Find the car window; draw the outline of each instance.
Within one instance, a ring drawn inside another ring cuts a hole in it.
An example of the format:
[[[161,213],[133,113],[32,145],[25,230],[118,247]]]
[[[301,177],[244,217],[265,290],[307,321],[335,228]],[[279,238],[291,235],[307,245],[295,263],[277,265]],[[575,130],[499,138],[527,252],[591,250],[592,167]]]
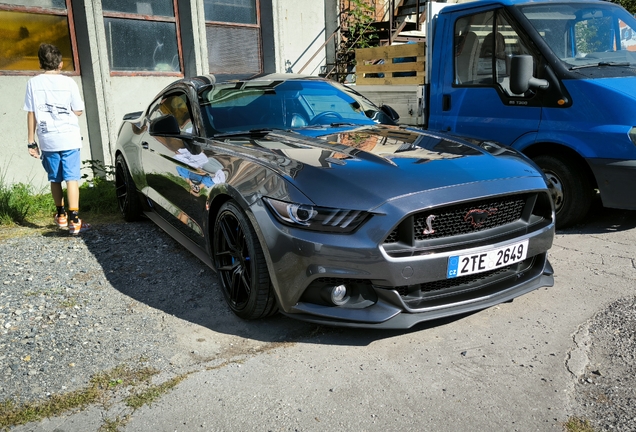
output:
[[[346,122],[357,124],[373,124],[374,122],[365,112],[366,107],[375,114],[378,108],[370,106],[368,102],[362,102],[331,83],[322,81],[304,81],[289,80],[285,81],[252,81],[238,84],[220,84],[201,94],[201,109],[204,123],[211,134],[258,129],[294,129],[317,125],[328,125],[333,123]]]
[[[173,115],[176,119],[182,134],[194,134],[195,132],[190,111],[188,104],[187,96],[182,93],[165,96],[155,102],[154,106],[151,106],[149,111],[148,118],[151,121],[159,117],[166,115]]]

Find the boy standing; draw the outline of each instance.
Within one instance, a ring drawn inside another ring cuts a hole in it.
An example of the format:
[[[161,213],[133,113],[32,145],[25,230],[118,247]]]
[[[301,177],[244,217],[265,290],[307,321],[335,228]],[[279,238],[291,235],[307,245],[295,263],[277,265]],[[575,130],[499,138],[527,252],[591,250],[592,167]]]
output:
[[[37,52],[43,73],[28,80],[23,110],[27,111],[28,141],[28,151],[33,158],[41,158],[51,186],[51,191],[57,210],[54,219],[58,227],[68,227],[69,233],[75,235],[90,228],[90,225],[82,221],[78,216],[79,204],[80,157],[81,139],[78,117],[83,113],[84,107],[77,84],[70,78],[60,74],[63,66],[62,55],[56,45],[42,44]],[[62,181],[66,181],[69,215],[65,212]],[[40,148],[34,139],[37,132]]]

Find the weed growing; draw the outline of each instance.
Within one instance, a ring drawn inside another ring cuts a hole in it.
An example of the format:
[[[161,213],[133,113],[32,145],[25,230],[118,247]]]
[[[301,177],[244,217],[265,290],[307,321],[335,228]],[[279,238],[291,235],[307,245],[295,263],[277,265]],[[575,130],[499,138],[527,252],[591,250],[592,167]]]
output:
[[[162,384],[155,386],[149,384],[151,377],[159,373],[157,369],[149,367],[135,369],[126,365],[121,365],[111,370],[99,373],[92,378],[88,387],[64,394],[56,394],[45,400],[26,403],[19,405],[12,400],[0,401],[0,430],[7,430],[11,427],[37,421],[50,417],[58,416],[66,412],[85,408],[90,405],[107,399],[108,393],[121,388],[133,387],[143,384],[147,386],[147,390],[139,392],[139,396],[136,400],[137,408],[155,400],[164,393],[170,390],[185,378],[185,375],[177,377]],[[110,426],[116,425],[113,422]]]

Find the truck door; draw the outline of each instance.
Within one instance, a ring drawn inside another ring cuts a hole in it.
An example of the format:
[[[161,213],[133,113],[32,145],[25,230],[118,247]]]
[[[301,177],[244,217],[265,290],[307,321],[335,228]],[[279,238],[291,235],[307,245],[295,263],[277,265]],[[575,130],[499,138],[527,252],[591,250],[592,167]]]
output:
[[[438,69],[440,87],[431,86],[430,121],[429,128],[448,131],[462,135],[495,140],[510,145],[527,133],[530,140],[538,129],[541,116],[541,103],[531,90],[523,95],[513,94],[510,89],[508,72],[512,55],[529,54],[535,58],[535,68],[538,63],[537,58],[526,39],[512,24],[513,20],[506,16],[505,11],[501,9],[469,14],[462,12],[453,13],[447,23],[452,30],[447,26],[443,45],[434,47],[443,50],[443,54],[434,56],[446,66]]]

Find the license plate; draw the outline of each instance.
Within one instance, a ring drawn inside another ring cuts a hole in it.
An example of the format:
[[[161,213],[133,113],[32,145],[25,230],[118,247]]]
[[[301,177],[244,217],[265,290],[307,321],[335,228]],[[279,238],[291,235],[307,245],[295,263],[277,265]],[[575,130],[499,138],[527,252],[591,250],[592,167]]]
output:
[[[522,261],[526,258],[528,246],[528,240],[522,242],[491,250],[473,254],[450,256],[448,259],[447,278],[453,278],[488,271],[516,263]]]

